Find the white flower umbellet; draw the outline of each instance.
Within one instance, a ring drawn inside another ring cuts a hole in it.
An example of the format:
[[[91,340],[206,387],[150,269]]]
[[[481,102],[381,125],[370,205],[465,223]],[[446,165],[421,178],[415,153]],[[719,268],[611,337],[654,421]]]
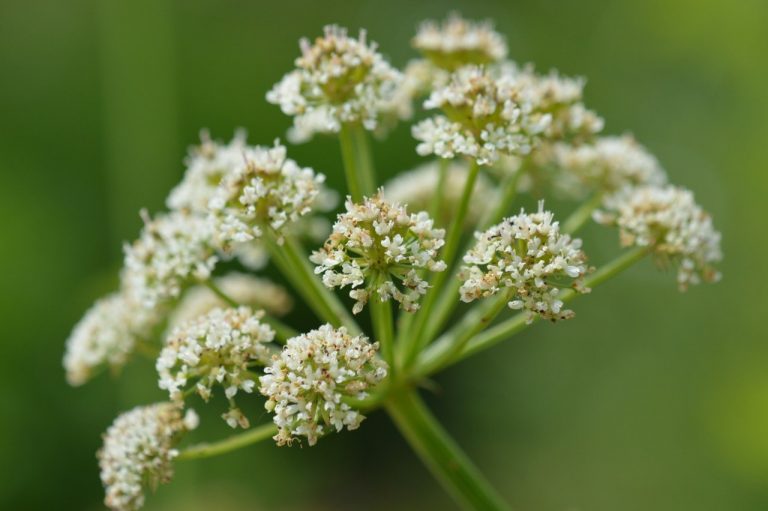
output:
[[[142,212],[145,224],[139,239],[132,244],[124,246],[124,266],[121,276],[122,286],[131,299],[141,304],[148,309],[152,309],[178,298],[186,286],[208,279],[218,259],[211,242],[213,235],[210,224],[201,216],[189,213],[177,212],[162,214],[150,219],[146,212]]]
[[[159,403],[153,405],[137,407],[118,416],[104,435],[103,447],[99,450],[98,455],[102,483],[106,489],[105,505],[114,511],[133,511],[142,507],[145,500],[143,487],[148,486],[154,489],[159,483],[168,483],[173,475],[172,461],[179,453],[174,447],[185,433],[197,427],[198,419],[194,411],[188,409],[184,415],[179,407],[170,403]]]
[[[68,382],[72,385],[81,385],[93,377],[98,370],[106,366],[115,371],[125,364],[133,351],[137,340],[150,334],[152,327],[160,321],[159,315],[152,310],[148,310],[131,300],[125,294],[117,292],[98,300],[87,312],[74,328],[66,344],[66,350],[63,362],[66,372]]]
[[[382,111],[387,110],[402,79],[401,73],[391,66],[376,49],[376,45],[367,43],[365,31],[361,31],[358,38],[349,37],[346,30],[337,26],[326,26],[324,36],[317,38],[313,45],[306,39],[301,40],[302,55],[296,60],[296,69],[287,74],[267,95],[267,102],[279,105],[285,115],[294,116],[294,128],[289,134],[289,139],[294,143],[306,141],[316,133],[331,133],[339,131],[342,123],[362,123],[368,131],[375,129]]]
[[[192,388],[207,402],[214,386],[221,386],[230,404],[230,410],[223,417],[231,427],[249,427],[249,422],[237,407],[234,399],[239,390],[251,393],[257,383],[249,370],[252,366],[262,366],[269,362],[271,354],[268,344],[274,339],[275,333],[269,326],[261,322],[263,312],[253,312],[248,306],[235,309],[216,308],[175,328],[168,337],[166,344],[156,362],[160,388],[168,391],[172,401],[183,402],[185,388]]]
[[[493,24],[489,21],[478,23],[466,20],[457,14],[453,13],[441,23],[433,21],[426,21],[422,23],[416,35],[412,40],[412,46],[419,51],[437,67],[451,71],[463,66],[471,64],[481,65],[503,60],[507,55],[507,47],[504,37],[493,29]]]
[[[579,292],[586,292],[580,281],[587,271],[586,257],[581,248],[581,241],[559,231],[559,223],[553,220],[553,213],[544,210],[542,201],[537,212],[529,214],[523,213],[508,218],[484,232],[476,234],[477,241],[474,247],[465,255],[460,277],[463,281],[460,291],[461,299],[466,302],[501,293],[509,298],[508,306],[513,309],[525,309],[530,323],[536,315],[554,321],[573,317],[573,311],[563,309],[563,302],[557,297],[562,287],[570,286]]]
[[[387,374],[387,364],[376,357],[377,343],[371,344],[363,335],[351,337],[344,328],[335,329],[327,324],[305,334],[289,339],[280,354],[274,357],[271,365],[265,368],[265,375],[260,378],[260,392],[267,397],[266,409],[274,413],[274,423],[279,427],[275,439],[278,445],[290,444],[298,437],[305,437],[309,445],[314,445],[320,436],[333,431],[340,431],[345,427],[350,430],[356,429],[365,418],[361,413],[345,402],[344,398],[362,399],[367,396],[367,391],[385,378]]]
[[[714,227],[710,216],[696,203],[692,191],[669,185],[664,187],[644,186],[624,191],[605,200],[605,210],[596,212],[595,217],[598,222],[619,226],[621,246],[638,246],[651,248],[659,266],[665,267],[675,263],[678,269],[677,278],[679,288],[684,291],[689,285],[720,280],[720,274],[713,266],[722,259],[720,244],[721,235]]]
[[[413,311],[418,308],[417,299],[427,291],[427,283],[419,274],[419,270],[424,269],[435,272],[444,271],[446,267],[445,263],[437,259],[438,250],[444,245],[444,229],[434,229],[433,222],[426,212],[409,214],[404,206],[385,201],[380,193],[373,197],[364,199],[362,204],[353,203],[349,198],[346,203],[346,212],[339,215],[330,236],[323,246],[309,257],[317,265],[315,272],[323,275],[323,283],[330,288],[351,286],[350,296],[357,301],[352,312],[359,313],[373,294],[383,302],[391,298],[400,303],[404,310]]]
[[[287,158],[286,147],[276,142],[273,147],[248,146],[244,148],[241,164],[223,178],[209,204],[210,216],[217,242],[226,249],[233,244],[249,242],[261,236],[265,228],[278,232],[311,212],[314,202],[320,193],[320,188],[325,178],[322,174],[317,174],[310,168],[302,168],[293,160]]]

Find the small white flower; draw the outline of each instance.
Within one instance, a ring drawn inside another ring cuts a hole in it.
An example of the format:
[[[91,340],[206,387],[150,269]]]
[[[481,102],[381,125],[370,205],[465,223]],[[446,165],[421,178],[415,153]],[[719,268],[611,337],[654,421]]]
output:
[[[107,366],[114,370],[121,368],[126,362],[133,351],[137,338],[149,336],[153,327],[162,319],[156,311],[148,310],[131,300],[123,293],[114,293],[97,301],[87,312],[74,328],[66,344],[66,351],[63,363],[66,370],[68,382],[72,385],[81,385],[87,381],[102,367]]]
[[[292,142],[306,141],[316,133],[330,133],[339,131],[342,123],[362,123],[367,130],[376,129],[381,112],[389,108],[402,79],[402,74],[384,60],[375,45],[367,43],[365,31],[361,31],[357,39],[349,37],[346,30],[337,26],[326,26],[324,36],[317,38],[313,44],[303,38],[300,43],[302,54],[296,61],[296,69],[284,76],[266,96],[267,101],[278,105],[286,115],[294,116],[294,127],[290,133]]]
[[[275,333],[269,326],[261,322],[263,312],[253,312],[248,306],[235,309],[216,308],[175,328],[170,335],[156,363],[159,379],[159,387],[169,392],[172,401],[183,402],[185,388],[194,388],[204,400],[208,401],[213,387],[219,385],[225,389],[225,394],[230,404],[230,412],[223,416],[231,426],[232,421],[244,427],[248,427],[248,420],[237,409],[234,399],[239,390],[249,393],[253,390],[255,377],[250,370],[253,366],[265,365],[270,359],[269,343],[274,339]]]
[[[281,316],[286,314],[293,308],[293,300],[285,288],[265,278],[235,272],[214,279],[215,285],[238,304],[249,306],[255,309],[263,309],[268,313],[275,316]],[[227,303],[206,286],[200,285],[188,290],[169,318],[169,330],[185,322],[202,315],[215,308],[227,307]]]
[[[217,243],[226,249],[234,245],[251,241],[260,237],[264,228],[280,232],[311,212],[325,178],[322,174],[317,174],[310,168],[301,168],[292,160],[287,158],[286,148],[276,142],[273,148],[248,146],[244,148],[241,164],[223,178],[208,206],[211,213],[210,217]]]
[[[199,421],[194,411],[190,410],[184,415],[179,407],[170,403],[160,403],[152,405],[137,407],[118,416],[105,433],[103,446],[98,453],[99,464],[101,471],[101,480],[106,492],[105,505],[111,509],[118,511],[132,511],[141,508],[145,503],[144,485],[154,489],[159,484],[169,482],[173,475],[172,461],[179,454],[175,447],[186,432],[196,427]]]
[[[386,183],[383,187],[383,198],[390,202],[402,204],[415,211],[428,210],[438,185],[440,162],[432,161],[409,171],[402,172]],[[448,224],[451,216],[460,202],[466,180],[469,173],[467,162],[463,160],[455,160],[450,162],[446,170],[443,194],[441,199],[446,217],[441,219],[443,225]],[[474,225],[486,209],[487,204],[494,202],[496,193],[493,183],[482,173],[477,176],[466,218],[466,225]]]
[[[340,431],[345,427],[350,430],[356,429],[365,417],[345,402],[344,398],[364,398],[369,390],[383,380],[387,374],[387,364],[376,357],[377,343],[371,344],[365,336],[350,337],[344,328],[335,329],[327,324],[315,330],[289,339],[280,354],[274,357],[271,365],[265,368],[265,375],[260,378],[260,392],[267,397],[266,409],[274,413],[274,423],[280,428],[274,438],[279,445],[291,444],[295,437],[305,437],[310,445],[314,445],[320,437],[332,431]]]
[[[449,17],[440,24],[431,20],[423,22],[412,42],[412,46],[418,50],[437,67],[451,71],[463,66],[471,64],[481,65],[503,60],[507,54],[507,47],[504,37],[493,29],[493,24],[489,21],[477,23],[466,20],[456,13],[452,13]]]
[[[509,308],[527,310],[529,323],[537,315],[553,321],[573,317],[573,311],[562,309],[563,303],[558,297],[560,289],[569,285],[579,292],[586,292],[580,280],[587,271],[586,257],[581,248],[581,241],[560,232],[558,222],[553,221],[552,213],[544,210],[542,200],[538,212],[530,214],[522,213],[508,218],[484,232],[476,234],[477,243],[464,257],[464,264],[460,276],[463,281],[460,291],[462,301],[467,302],[504,292],[509,298]]]
[[[596,212],[595,219],[601,223],[618,225],[621,244],[627,246],[651,247],[657,263],[664,267],[675,264],[678,270],[677,277],[678,285],[681,290],[686,290],[689,285],[720,280],[720,273],[712,266],[722,259],[720,244],[721,235],[714,227],[710,216],[696,203],[692,191],[668,185],[663,187],[646,186],[623,191],[605,200],[605,211]]]
[[[317,265],[315,272],[323,275],[323,282],[328,288],[351,286],[350,296],[357,300],[353,312],[358,313],[368,300],[371,292],[383,301],[391,298],[399,302],[405,311],[415,311],[418,307],[417,301],[426,291],[426,283],[415,270],[424,269],[437,272],[445,270],[445,263],[437,259],[438,250],[444,245],[444,230],[433,228],[433,222],[425,212],[409,214],[405,207],[384,200],[380,193],[371,198],[365,198],[362,204],[357,204],[348,199],[346,203],[346,212],[339,215],[330,236],[322,248],[314,252],[309,259]],[[359,290],[365,285],[366,292]]]
[[[162,214],[150,219],[146,212],[142,212],[145,224],[140,236],[134,243],[124,247],[125,257],[121,279],[123,288],[130,298],[149,310],[179,297],[184,289],[191,284],[208,279],[218,259],[211,242],[212,236],[210,225],[203,217],[191,213],[177,212]]]
[[[558,177],[559,186],[570,195],[583,196],[586,192],[597,190],[612,193],[628,187],[647,185],[663,185],[666,181],[666,175],[656,158],[630,136],[626,135],[621,137],[599,137],[592,144],[574,145],[559,143],[554,146],[554,162],[562,172]]]

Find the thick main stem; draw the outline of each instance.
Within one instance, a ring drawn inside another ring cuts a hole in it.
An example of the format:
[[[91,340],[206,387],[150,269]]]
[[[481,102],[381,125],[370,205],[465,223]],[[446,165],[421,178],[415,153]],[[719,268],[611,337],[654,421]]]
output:
[[[489,511],[506,510],[507,506],[476,467],[434,417],[414,390],[405,390],[394,393],[386,403],[386,409],[400,431],[416,453],[435,477],[443,486],[465,509]]]
[[[364,196],[371,196],[375,191],[376,185],[372,158],[367,136],[363,127],[359,124],[344,123],[341,127],[339,137],[348,190],[354,202],[361,202]]]
[[[424,301],[416,316],[412,326],[402,338],[402,367],[408,367],[415,359],[421,349],[431,340],[424,337],[425,329],[436,300],[443,290],[443,286],[450,271],[446,270],[436,274],[430,285],[430,289],[425,296]],[[441,258],[446,264],[450,268],[461,239],[461,235],[469,204],[479,170],[478,164],[472,161],[459,205],[448,229],[446,242],[441,254]]]
[[[255,427],[242,433],[236,434],[217,442],[197,444],[180,451],[177,460],[185,460],[205,458],[211,457],[227,453],[269,438],[275,435],[277,431],[277,427],[273,424],[266,424],[262,426]]]

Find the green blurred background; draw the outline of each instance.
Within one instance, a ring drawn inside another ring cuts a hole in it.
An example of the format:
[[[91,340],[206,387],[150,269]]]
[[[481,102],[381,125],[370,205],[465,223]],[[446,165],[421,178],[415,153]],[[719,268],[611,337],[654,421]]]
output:
[[[416,2],[401,0],[359,2],[151,0],[1,0],[0,5],[0,327],[0,509],[100,509],[102,495],[94,456],[101,434],[119,410],[162,398],[148,363],[133,364],[119,381],[104,377],[78,390],[66,386],[60,362],[67,333],[94,299],[114,286],[122,242],[137,236],[139,207],[159,210],[170,187],[181,177],[184,151],[204,126],[217,138],[228,138],[237,126],[247,127],[252,143],[271,143],[291,122],[264,99],[265,91],[291,67],[300,35],[316,36],[326,22],[366,28],[394,63],[402,66],[412,54],[408,42],[420,20],[458,9],[469,18],[493,18],[507,37],[513,59],[588,77],[587,102],[607,119],[607,133],[631,131],[660,158],[674,181],[691,187],[724,234],[724,282],[678,294],[671,275],[658,274],[647,262],[575,304],[578,319],[554,326],[544,324],[439,376],[442,391],[429,403],[516,509],[557,511],[768,510],[768,345],[765,341],[767,221],[768,4],[765,0],[529,1]],[[375,413],[358,432],[325,438],[316,448],[279,449],[267,443],[221,458],[179,465],[176,480],[149,499],[148,510],[452,509],[452,505],[401,440],[385,416]],[[336,143],[321,139],[291,150],[294,158],[327,174],[333,186],[344,183]],[[375,150],[380,170],[391,175],[418,162],[407,128],[403,127]],[[588,253],[599,263],[615,253],[615,234],[592,228],[585,231]],[[208,434],[223,436],[213,409]]]

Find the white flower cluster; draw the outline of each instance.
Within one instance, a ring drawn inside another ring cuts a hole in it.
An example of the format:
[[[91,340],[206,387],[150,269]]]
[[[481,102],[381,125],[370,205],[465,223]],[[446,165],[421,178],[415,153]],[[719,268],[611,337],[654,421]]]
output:
[[[273,148],[245,146],[243,151],[240,164],[223,178],[209,204],[217,242],[227,249],[233,244],[248,242],[261,236],[264,227],[278,232],[311,212],[313,204],[320,193],[320,188],[325,178],[322,174],[317,174],[310,168],[302,168],[293,160],[287,158],[286,148],[276,142]]]
[[[418,50],[437,67],[451,71],[468,64],[475,64],[480,65],[503,60],[507,54],[507,47],[504,37],[493,29],[493,24],[489,21],[475,23],[464,19],[456,13],[452,13],[449,17],[440,24],[434,21],[426,21],[422,23],[416,35],[412,40],[412,46]]]
[[[275,333],[268,325],[260,322],[264,312],[254,312],[247,307],[225,309],[216,308],[175,328],[168,337],[166,344],[156,362],[156,366],[159,376],[159,387],[169,392],[171,401],[183,402],[185,388],[194,384],[194,389],[205,401],[209,400],[214,386],[219,385],[225,389],[225,394],[230,404],[230,410],[222,416],[231,427],[249,427],[248,420],[237,407],[234,399],[239,390],[251,393],[256,383],[249,369],[255,365],[262,366],[269,362],[271,354],[268,345],[274,339]]]
[[[211,140],[206,131],[201,134],[201,144],[190,148],[188,156],[185,161],[186,169],[183,179],[170,193],[166,201],[167,208],[174,211],[186,211],[207,214],[209,202],[214,195],[219,184],[226,175],[245,164],[246,138],[244,131],[238,131],[232,141],[228,144],[224,144]]]
[[[437,189],[440,170],[440,162],[432,161],[416,168],[399,174],[383,186],[383,198],[390,202],[402,204],[415,211],[427,210]],[[447,217],[439,219],[444,224],[448,224],[452,215],[459,203],[469,171],[466,161],[462,160],[453,160],[448,164],[445,177],[443,195],[440,199],[444,205],[442,209]],[[477,177],[466,217],[466,226],[473,225],[479,221],[488,203],[493,203],[496,192],[494,186],[488,177],[481,173]]]
[[[418,274],[420,269],[438,272],[446,270],[445,262],[437,260],[438,251],[444,244],[444,229],[434,229],[433,222],[426,212],[409,214],[404,206],[383,200],[381,192],[372,198],[365,198],[362,204],[357,204],[348,199],[346,203],[346,212],[339,214],[330,236],[321,249],[314,252],[309,259],[317,265],[315,272],[323,275],[323,282],[328,288],[351,286],[350,297],[357,300],[352,313],[360,313],[372,293],[383,301],[394,299],[407,311],[414,311],[418,308],[417,299],[427,291],[427,282]]]
[[[543,133],[543,137],[546,141],[563,140],[587,140],[603,129],[605,121],[594,112],[586,108],[583,103],[583,91],[586,81],[582,78],[562,77],[556,70],[546,74],[537,74],[532,66],[528,65],[521,68],[511,63],[506,63],[501,68],[500,73],[513,78],[523,98],[522,104],[531,110],[550,115],[551,118]]]
[[[402,74],[390,65],[377,50],[376,45],[367,43],[365,31],[361,31],[357,39],[348,36],[346,29],[336,26],[326,26],[324,36],[317,38],[313,44],[304,38],[301,42],[302,55],[296,61],[296,69],[284,76],[266,96],[268,102],[278,105],[286,115],[294,116],[294,127],[288,138],[295,143],[307,140],[317,133],[339,132],[342,123],[362,123],[368,131],[376,128],[380,113],[388,107],[402,79]]]
[[[713,226],[711,218],[695,201],[691,191],[669,185],[663,187],[649,186],[639,187],[611,197],[605,201],[606,211],[596,212],[595,217],[598,222],[617,225],[620,231],[620,239],[623,246],[651,247],[657,262],[664,266],[674,263],[678,267],[677,280],[680,290],[686,290],[690,284],[719,281],[720,274],[712,265],[722,259],[720,244],[721,235]]]
[[[84,384],[104,365],[116,370],[124,365],[133,351],[137,339],[149,335],[152,326],[158,322],[157,314],[145,309],[121,293],[114,293],[97,301],[87,312],[74,328],[66,343],[66,350],[63,362],[68,382],[75,386]]]
[[[132,511],[143,507],[145,499],[143,488],[146,484],[154,489],[158,484],[169,482],[173,475],[172,461],[179,453],[174,447],[185,433],[197,427],[198,421],[197,415],[189,409],[184,416],[179,407],[170,403],[160,403],[147,406],[140,406],[120,415],[106,431],[102,448],[98,453],[99,464],[101,471],[101,480],[106,490],[105,505],[111,509],[118,511]]]
[[[597,138],[592,144],[578,145],[559,143],[554,146],[554,162],[563,173],[560,177],[563,182],[562,188],[569,188],[571,194],[583,195],[586,191],[597,190],[613,193],[629,187],[648,185],[663,185],[666,181],[666,174],[655,157],[629,135],[623,136],[609,136]]]
[[[306,437],[308,445],[314,445],[320,436],[332,431],[340,431],[345,427],[350,430],[356,429],[365,417],[345,402],[344,398],[361,399],[367,396],[367,391],[385,378],[387,374],[387,364],[376,357],[377,343],[371,344],[365,336],[351,337],[344,328],[335,329],[327,324],[315,330],[289,339],[281,352],[265,370],[265,375],[260,378],[260,392],[268,398],[264,407],[275,414],[273,420],[279,429],[274,439],[280,445],[292,444],[296,437]]]
[[[293,300],[285,288],[265,278],[257,277],[247,274],[234,272],[214,279],[214,284],[225,294],[239,304],[249,306],[255,309],[262,309],[274,316],[282,316],[288,313],[293,307]],[[203,285],[193,287],[187,291],[169,318],[169,328],[173,328],[187,321],[203,315],[215,308],[227,307],[227,303],[208,287]]]
[[[531,214],[521,213],[506,219],[484,232],[476,234],[477,241],[474,247],[465,255],[460,277],[463,281],[460,291],[461,301],[468,302],[500,292],[511,298],[507,305],[513,309],[526,309],[530,323],[536,315],[554,321],[573,317],[573,311],[562,309],[563,303],[558,297],[560,289],[569,285],[579,292],[586,292],[581,283],[581,279],[587,271],[586,257],[581,248],[581,241],[560,232],[559,223],[553,220],[553,213],[544,210],[542,201],[537,212]]]
[[[419,142],[417,152],[423,156],[434,154],[442,158],[453,158],[458,155],[466,155],[476,160],[479,165],[490,165],[497,161],[501,154],[529,154],[536,140],[547,128],[551,122],[552,114],[539,109],[530,101],[531,97],[524,89],[521,82],[511,73],[496,73],[486,68],[467,65],[452,74],[449,84],[433,91],[424,104],[425,108],[440,108],[444,114],[429,118],[413,126],[412,134]]]
[[[158,215],[151,220],[145,212],[141,212],[145,223],[138,241],[124,247],[125,257],[123,270],[121,276],[122,286],[132,299],[150,310],[179,297],[185,286],[208,279],[218,259],[211,243],[212,231],[208,222],[202,216],[178,212]]]

